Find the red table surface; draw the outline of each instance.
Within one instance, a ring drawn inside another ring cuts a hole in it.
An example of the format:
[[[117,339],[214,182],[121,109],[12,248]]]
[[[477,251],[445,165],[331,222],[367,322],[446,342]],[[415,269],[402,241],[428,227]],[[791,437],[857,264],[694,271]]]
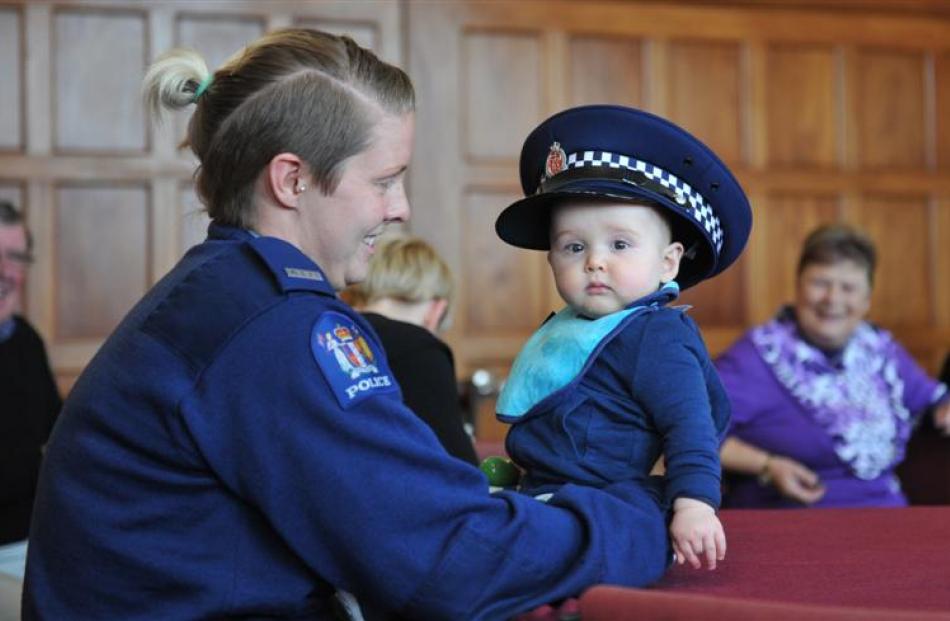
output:
[[[720,513],[728,541],[726,558],[714,572],[676,565],[654,588],[658,590],[809,604],[914,610],[950,611],[950,506],[882,509],[725,510]]]

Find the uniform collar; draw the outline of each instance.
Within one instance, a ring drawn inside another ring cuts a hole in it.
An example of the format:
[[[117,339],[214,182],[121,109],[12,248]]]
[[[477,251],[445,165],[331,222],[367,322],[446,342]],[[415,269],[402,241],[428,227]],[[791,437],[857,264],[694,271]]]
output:
[[[249,230],[222,224],[213,221],[209,224],[208,231],[208,238],[218,240],[248,240],[252,239],[256,236]]]
[[[309,290],[336,297],[335,291],[318,265],[292,244],[276,237],[262,236],[248,230],[211,222],[208,232],[209,239],[243,241],[260,257],[274,276],[282,291]]]

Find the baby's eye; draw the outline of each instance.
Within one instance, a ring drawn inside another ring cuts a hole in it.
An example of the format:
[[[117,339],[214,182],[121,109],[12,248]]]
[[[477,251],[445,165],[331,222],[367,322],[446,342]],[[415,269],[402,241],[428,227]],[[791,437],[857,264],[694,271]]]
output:
[[[566,244],[564,248],[567,252],[572,253],[578,253],[583,252],[584,248],[583,244],[574,242],[576,243],[572,243]]]
[[[630,247],[630,245],[627,241],[623,240],[617,240],[613,242],[613,248],[616,250],[624,250]]]
[[[377,181],[377,186],[384,190],[387,190],[394,185],[396,181],[396,177],[391,177]]]

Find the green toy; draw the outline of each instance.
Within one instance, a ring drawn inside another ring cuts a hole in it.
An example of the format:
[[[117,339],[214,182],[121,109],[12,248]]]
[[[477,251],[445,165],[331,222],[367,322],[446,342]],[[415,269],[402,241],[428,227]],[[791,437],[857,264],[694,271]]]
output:
[[[513,487],[517,485],[521,476],[521,471],[508,459],[498,456],[490,456],[483,460],[480,465],[481,471],[487,476],[490,486],[497,487]]]

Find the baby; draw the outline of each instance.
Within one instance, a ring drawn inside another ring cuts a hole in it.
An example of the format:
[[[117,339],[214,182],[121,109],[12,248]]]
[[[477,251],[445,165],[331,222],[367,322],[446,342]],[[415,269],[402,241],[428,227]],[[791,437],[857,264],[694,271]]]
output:
[[[729,404],[696,326],[682,309],[665,306],[683,289],[721,272],[739,256],[751,228],[751,211],[744,192],[724,164],[701,142],[668,121],[641,111],[617,106],[588,106],[567,110],[543,122],[526,140],[521,157],[521,178],[526,197],[507,208],[498,218],[495,229],[505,242],[524,248],[547,250],[557,289],[567,305],[534,333],[517,357],[498,403],[498,418],[512,424],[505,444],[510,456],[525,472],[520,489],[543,498],[568,482],[603,487],[620,480],[639,481],[671,515],[669,526],[672,548],[679,562],[713,569],[725,556],[726,540],[716,513],[720,500],[719,444],[729,418]],[[662,456],[665,462],[665,477],[650,477],[651,469]]]

